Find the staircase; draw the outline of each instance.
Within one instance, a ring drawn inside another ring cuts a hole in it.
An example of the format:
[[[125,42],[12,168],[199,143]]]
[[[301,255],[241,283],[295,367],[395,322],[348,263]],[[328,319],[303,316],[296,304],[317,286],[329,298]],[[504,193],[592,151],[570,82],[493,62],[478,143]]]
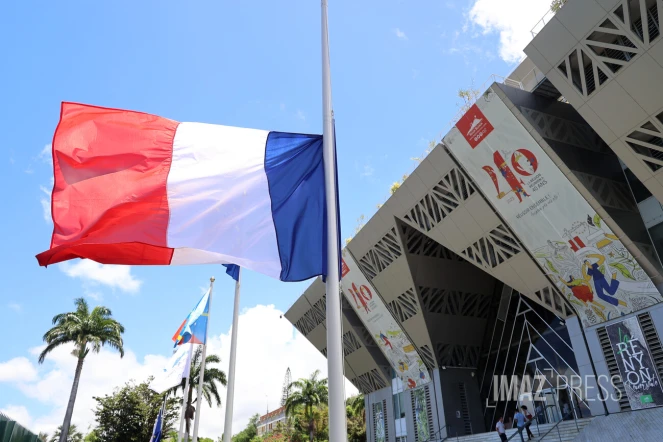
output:
[[[577,419],[577,428],[576,421],[571,420],[560,423],[557,428],[553,428],[555,424],[544,424],[537,426],[534,422],[530,428],[535,437],[531,441],[542,442],[568,442],[573,441],[580,432],[591,422],[593,418]],[[443,441],[445,442],[499,442],[499,437],[496,431],[482,433],[466,436],[450,436]],[[517,429],[507,429],[506,433],[511,442],[520,442],[520,438],[517,434]],[[525,431],[523,434],[525,441],[527,441],[527,435]]]

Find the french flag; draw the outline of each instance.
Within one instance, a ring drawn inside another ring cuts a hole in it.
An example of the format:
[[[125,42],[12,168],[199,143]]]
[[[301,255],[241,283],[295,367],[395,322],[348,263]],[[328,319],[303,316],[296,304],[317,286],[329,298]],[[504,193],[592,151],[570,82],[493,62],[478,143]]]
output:
[[[36,256],[40,265],[44,266],[75,258],[86,258],[105,264],[148,265],[235,264],[284,281],[299,281],[327,273],[327,228],[322,136],[276,132],[198,123],[182,123],[150,114],[71,103],[62,103],[60,120],[53,141],[54,186],[52,196],[52,214],[54,226],[50,249]]]

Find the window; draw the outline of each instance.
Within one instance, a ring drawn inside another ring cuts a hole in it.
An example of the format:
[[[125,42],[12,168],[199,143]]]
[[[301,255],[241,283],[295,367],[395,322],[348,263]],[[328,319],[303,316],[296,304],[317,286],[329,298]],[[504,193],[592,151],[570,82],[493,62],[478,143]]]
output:
[[[405,418],[404,399],[404,393],[402,392],[394,395],[393,394],[394,411],[394,415],[395,419]]]

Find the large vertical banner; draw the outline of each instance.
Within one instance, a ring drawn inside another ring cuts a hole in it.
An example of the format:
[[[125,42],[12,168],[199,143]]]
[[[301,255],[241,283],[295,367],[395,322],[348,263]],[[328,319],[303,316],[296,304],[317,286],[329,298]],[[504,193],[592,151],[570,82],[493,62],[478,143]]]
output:
[[[632,409],[648,408],[663,405],[663,391],[656,367],[649,350],[637,317],[632,317],[622,321],[605,327],[615,356],[625,390]]]
[[[372,335],[397,375],[403,382],[404,389],[412,389],[430,382],[430,376],[425,365],[412,343],[387,308],[375,289],[362,272],[352,256],[347,250],[343,250],[342,275],[341,284],[342,291],[347,300],[352,306],[366,328]]]
[[[417,433],[418,441],[425,442],[429,440],[430,432],[428,418],[428,404],[427,404],[425,388],[420,388],[412,391],[413,400],[414,406],[415,430]]]
[[[386,442],[385,420],[384,417],[383,402],[381,401],[373,405],[374,419],[375,442]]]
[[[445,143],[498,211],[573,305],[585,328],[647,307],[662,301],[663,299],[649,277],[619,239],[603,221],[507,107],[493,90],[489,89],[458,122],[444,139]]]

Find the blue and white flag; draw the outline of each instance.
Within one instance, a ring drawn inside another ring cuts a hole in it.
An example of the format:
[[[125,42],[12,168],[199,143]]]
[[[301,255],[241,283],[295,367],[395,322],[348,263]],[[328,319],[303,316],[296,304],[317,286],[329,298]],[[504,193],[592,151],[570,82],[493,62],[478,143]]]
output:
[[[151,442],[160,442],[163,438],[163,423],[165,411],[165,406],[166,404],[164,400],[164,403],[161,408],[157,416],[150,441]]]
[[[154,378],[148,387],[158,393],[163,393],[171,388],[181,384],[182,379],[188,377],[191,363],[190,358],[190,348],[192,344],[185,344],[177,347],[177,349],[168,361],[162,370],[155,374]]]
[[[188,343],[195,344],[206,344],[207,328],[207,324],[209,317],[209,301],[211,293],[211,287],[203,296],[198,303],[185,320],[175,334],[172,339],[175,343],[175,346]]]

